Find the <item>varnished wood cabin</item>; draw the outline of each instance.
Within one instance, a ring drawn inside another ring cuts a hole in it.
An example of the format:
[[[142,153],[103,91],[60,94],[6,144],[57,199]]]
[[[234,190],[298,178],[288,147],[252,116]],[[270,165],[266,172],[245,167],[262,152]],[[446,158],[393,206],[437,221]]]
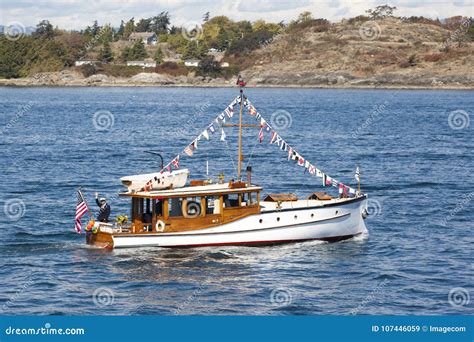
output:
[[[131,224],[129,230],[122,233],[143,234],[169,232],[180,232],[208,228],[231,222],[260,212],[260,197],[261,187],[254,185],[248,185],[243,182],[189,186],[183,188],[121,194],[120,196],[131,198]]]

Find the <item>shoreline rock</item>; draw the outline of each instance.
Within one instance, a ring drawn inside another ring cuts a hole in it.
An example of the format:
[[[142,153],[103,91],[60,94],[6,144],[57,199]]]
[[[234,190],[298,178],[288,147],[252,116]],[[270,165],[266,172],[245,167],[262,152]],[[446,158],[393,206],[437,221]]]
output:
[[[367,78],[357,77],[344,72],[335,72],[326,74],[305,73],[301,74],[257,75],[243,75],[248,80],[247,87],[304,88],[338,88],[387,89],[474,89],[474,76],[466,75],[435,75],[428,73],[421,75],[402,74],[390,73],[375,75]],[[42,73],[36,74],[30,77],[17,79],[0,79],[0,86],[16,86],[20,87],[41,86],[77,86],[92,87],[101,86],[105,87],[124,86],[132,87],[137,86],[190,87],[235,87],[235,79],[226,80],[222,78],[213,78],[202,76],[173,76],[155,73],[140,73],[129,78],[118,78],[101,74],[96,74],[86,78],[73,71],[65,70],[60,72]]]

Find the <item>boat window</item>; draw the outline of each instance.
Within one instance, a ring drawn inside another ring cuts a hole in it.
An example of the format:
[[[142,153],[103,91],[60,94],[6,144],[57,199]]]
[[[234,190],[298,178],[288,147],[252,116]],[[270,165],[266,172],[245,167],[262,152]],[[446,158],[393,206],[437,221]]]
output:
[[[155,211],[155,215],[163,217],[163,202],[160,200],[153,200]]]
[[[151,200],[149,199],[137,198],[133,198],[132,201],[132,220],[138,220],[144,223],[151,223],[152,221],[152,207]]]
[[[206,205],[205,203],[206,210],[206,214],[214,214],[217,209],[218,212],[219,208],[219,198],[215,196],[209,196],[205,198]]]
[[[231,207],[238,207],[240,206],[239,201],[239,195],[241,196],[241,194],[228,194],[223,196],[224,202],[224,207],[228,208]]]
[[[171,198],[173,199],[168,199],[169,203],[168,207],[169,209],[169,217],[182,217],[182,199],[178,198]]]

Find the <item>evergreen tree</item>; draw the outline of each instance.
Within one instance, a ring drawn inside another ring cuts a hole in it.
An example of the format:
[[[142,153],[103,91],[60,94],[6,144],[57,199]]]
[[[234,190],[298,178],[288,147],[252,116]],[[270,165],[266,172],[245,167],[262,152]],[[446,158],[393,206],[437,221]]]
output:
[[[121,20],[121,23],[119,28],[117,32],[117,36],[120,40],[123,36],[124,32],[125,24],[123,20]]]
[[[162,50],[160,49],[162,48],[158,48],[155,52],[153,57],[157,64],[161,64],[163,61],[163,59],[164,55]]]
[[[52,24],[47,20],[41,20],[36,27],[36,32],[35,30],[34,36],[37,37],[51,39],[54,35],[54,29]]]
[[[123,39],[128,39],[131,33],[135,31],[135,27],[134,18],[132,17],[125,25],[123,33]]]
[[[100,60],[104,62],[109,62],[113,60],[113,54],[111,49],[110,44],[108,40],[105,40],[100,51],[99,56]]]

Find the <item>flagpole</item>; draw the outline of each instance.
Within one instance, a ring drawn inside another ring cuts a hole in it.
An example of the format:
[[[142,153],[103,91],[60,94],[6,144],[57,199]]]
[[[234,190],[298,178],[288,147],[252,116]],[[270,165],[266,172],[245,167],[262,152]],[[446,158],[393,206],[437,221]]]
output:
[[[243,158],[242,153],[242,130],[243,110],[243,91],[241,87],[240,89],[240,100],[241,98],[240,104],[240,108],[239,127],[239,131],[238,158],[238,167],[237,178],[239,182],[241,179],[241,162]]]
[[[81,196],[85,203],[87,208],[87,212],[88,212],[90,218],[93,219],[93,216],[89,206],[82,192],[81,186],[80,188],[79,186],[78,190]]]

